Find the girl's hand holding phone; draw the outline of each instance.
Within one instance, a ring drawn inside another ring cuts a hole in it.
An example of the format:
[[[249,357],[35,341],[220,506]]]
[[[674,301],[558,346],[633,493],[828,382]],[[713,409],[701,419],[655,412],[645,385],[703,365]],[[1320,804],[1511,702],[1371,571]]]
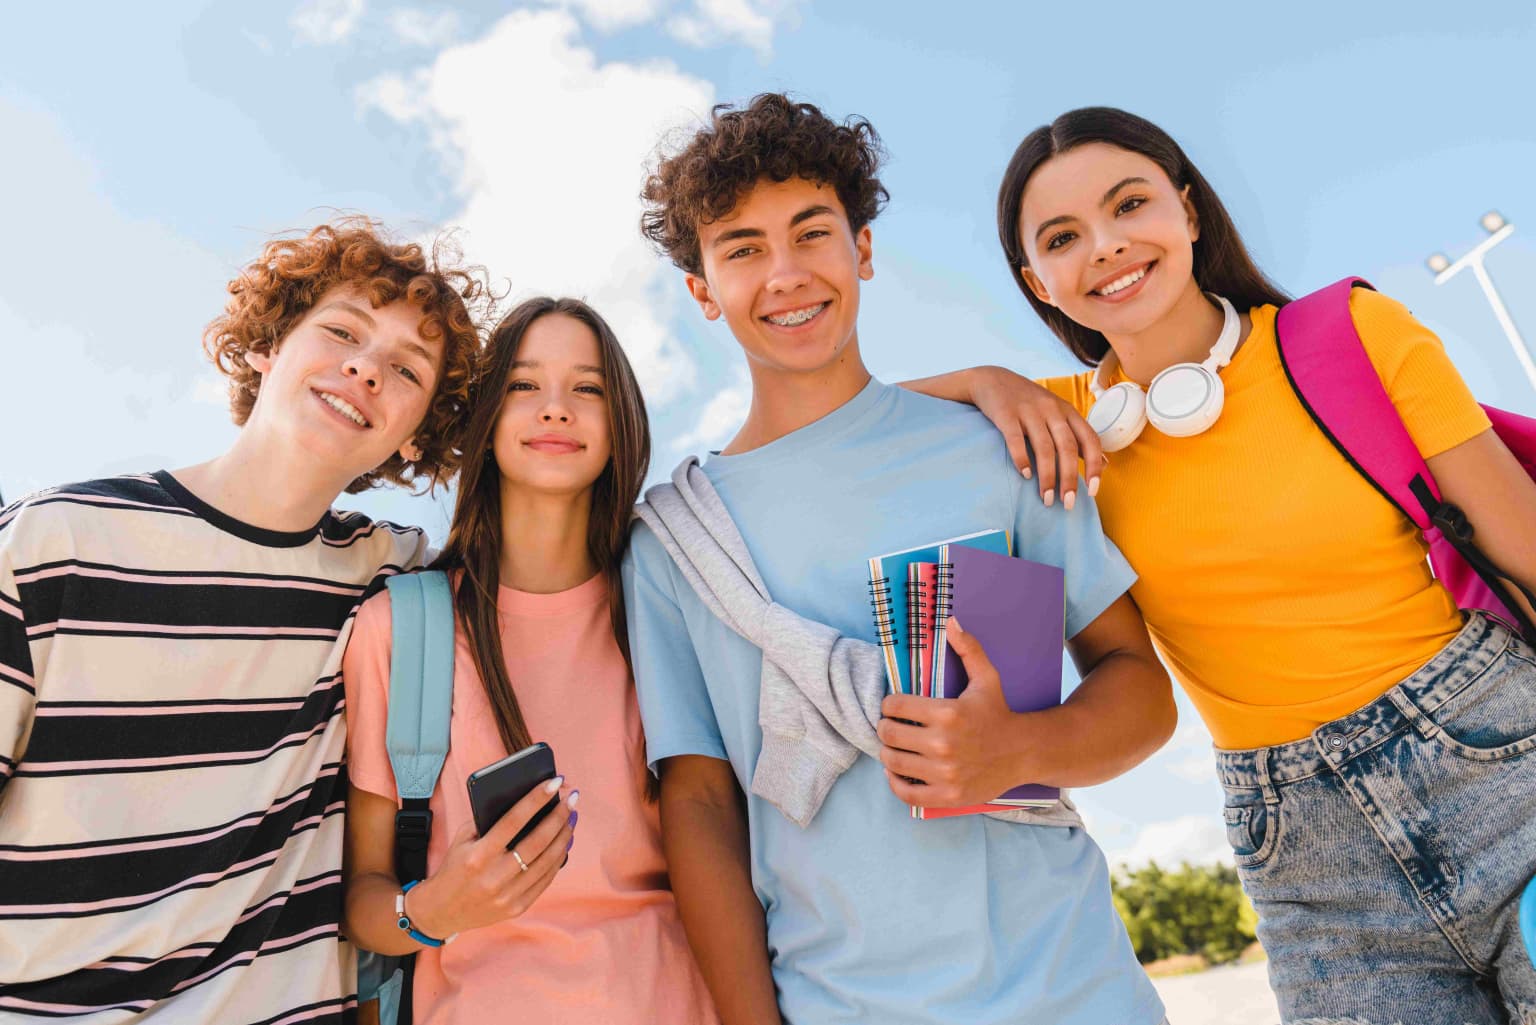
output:
[[[418,929],[430,936],[443,938],[521,915],[540,897],[562,866],[574,838],[579,791],[565,791],[562,776],[536,787],[522,798],[483,836],[477,836],[473,823],[466,823],[451,840],[449,850],[438,870],[406,894],[406,912]],[[564,807],[549,815],[510,851],[507,844],[558,791]]]

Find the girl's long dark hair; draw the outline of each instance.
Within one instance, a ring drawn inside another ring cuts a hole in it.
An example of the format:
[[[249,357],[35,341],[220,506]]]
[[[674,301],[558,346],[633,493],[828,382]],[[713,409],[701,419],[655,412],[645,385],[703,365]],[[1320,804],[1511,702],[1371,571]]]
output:
[[[511,368],[526,332],[541,316],[568,315],[591,329],[598,341],[611,443],[611,458],[594,485],[587,541],[591,557],[607,581],[613,633],[627,666],[630,656],[619,571],[635,504],[648,469],[651,440],[644,401],[633,370],[608,323],[586,303],[568,298],[537,297],[518,304],[494,329],[480,361],[470,401],[456,504],[447,544],[432,568],[462,571],[455,595],[456,615],[494,712],[499,732],[508,752],[517,752],[532,742],[504,661],[497,609],[501,539],[500,475],[492,446]]]
[[[1028,260],[1019,225],[1023,193],[1032,174],[1049,158],[1087,143],[1105,143],[1147,157],[1159,166],[1178,190],[1187,187],[1198,218],[1200,238],[1193,245],[1193,277],[1201,289],[1228,298],[1240,311],[1264,304],[1280,305],[1290,300],[1254,263],[1230,216],[1212,188],[1176,142],[1166,132],[1145,119],[1114,107],[1085,107],[1068,112],[1029,133],[1016,149],[1000,185],[997,205],[998,235],[1014,281],[1041,318],[1084,365],[1096,366],[1108,352],[1109,345],[1103,334],[1077,324],[1056,308],[1036,298],[1022,276]]]

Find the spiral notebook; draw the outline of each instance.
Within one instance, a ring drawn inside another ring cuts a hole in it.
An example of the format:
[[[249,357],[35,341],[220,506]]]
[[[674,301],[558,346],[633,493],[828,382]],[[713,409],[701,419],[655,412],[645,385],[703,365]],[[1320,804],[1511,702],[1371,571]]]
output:
[[[936,609],[941,597],[938,591],[938,564],[933,562],[914,562],[909,564],[906,591],[908,614],[907,628],[909,673],[916,693],[924,697],[932,696],[935,663],[933,643]]]
[[[905,550],[872,557],[868,561],[870,601],[878,642],[884,655],[888,683],[893,693],[917,694],[922,672],[914,673],[914,648],[909,630],[913,621],[913,603],[908,594],[917,596],[919,605],[928,605],[930,593],[921,581],[914,584],[909,577],[909,567],[915,563],[939,564],[941,550],[950,545],[969,546],[1006,556],[1011,549],[1009,532],[999,529],[990,529]],[[927,632],[918,656],[931,659],[934,649],[926,641],[935,635]]]
[[[939,565],[941,599],[935,607],[933,688],[938,697],[956,697],[964,690],[968,681],[964,665],[947,643],[947,620],[952,613],[981,644],[999,674],[1007,706],[1015,712],[1037,711],[1060,704],[1062,658],[1065,624],[1064,573],[1060,567],[957,546],[945,553],[946,565]],[[1040,807],[1053,805],[1061,798],[1058,788],[1028,783],[1009,790],[990,805],[1010,807]],[[960,809],[933,809],[915,817],[944,817]]]
[[[1061,658],[1065,624],[1064,575],[1061,568],[1008,556],[1008,536],[1001,531],[969,536],[871,559],[871,592],[892,691],[942,698],[958,697],[968,682],[964,665],[947,644],[947,621],[953,613],[978,640],[999,672],[1006,701],[1014,711],[1035,711],[1061,703]],[[1015,808],[1047,808],[1061,799],[1058,788],[1026,783],[983,805],[938,809],[913,806],[911,816],[921,819],[943,818]],[[891,575],[903,564],[906,568],[896,587],[890,585]]]

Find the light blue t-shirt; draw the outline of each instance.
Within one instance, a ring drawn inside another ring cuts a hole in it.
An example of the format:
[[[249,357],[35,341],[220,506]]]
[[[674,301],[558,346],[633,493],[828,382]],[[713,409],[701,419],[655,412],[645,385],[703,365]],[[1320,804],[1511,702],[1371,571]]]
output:
[[[758,723],[761,655],[706,610],[650,530],[638,525],[625,565],[624,584],[634,669],[651,765],[674,755],[701,755],[728,760],[747,798],[752,880],[766,913],[769,950],[782,1013],[790,1025],[850,1022],[973,1025],[1032,1022],[1060,1025],[1151,1025],[1164,1017],[1160,1002],[1137,962],[1112,902],[1104,856],[1083,830],[1009,824],[979,815],[920,822],[890,790],[878,761],[863,756],[836,782],[812,823],[802,830],[749,790],[762,739]],[[852,636],[874,641],[867,586],[867,557],[988,528],[1012,529],[1017,554],[1065,569],[1068,637],[1074,635],[1128,589],[1135,575],[1103,533],[1085,489],[1075,510],[1043,507],[1035,487],[1013,468],[999,435],[971,408],[872,382],[853,399],[823,419],[752,452],[710,458],[703,467],[741,531],[773,600]]]

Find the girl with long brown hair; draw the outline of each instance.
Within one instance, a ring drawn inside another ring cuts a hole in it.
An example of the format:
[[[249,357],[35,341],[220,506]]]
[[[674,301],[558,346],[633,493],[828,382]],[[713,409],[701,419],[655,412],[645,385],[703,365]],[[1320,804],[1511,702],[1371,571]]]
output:
[[[1520,897],[1536,869],[1536,647],[1494,618],[1461,609],[1426,561],[1427,547],[1413,521],[1339,451],[1293,387],[1279,320],[1288,297],[1259,270],[1213,188],[1165,130],[1124,110],[1084,107],[1030,132],[1017,147],[998,192],[1001,253],[1026,301],[1089,371],[1036,384],[983,372],[964,394],[1017,433],[1023,417],[1048,421],[1059,403],[1074,411],[1047,439],[1098,434],[1113,458],[1096,499],[1106,532],[1140,575],[1131,592],[1165,661],[1211,732],[1233,860],[1259,915],[1258,929],[1284,1021],[1532,1022],[1536,985]],[[1536,487],[1493,429],[1436,337],[1397,301],[1357,287],[1346,298],[1354,337],[1330,337],[1339,359],[1361,348],[1444,498],[1462,510],[1485,554],[1527,592],[1536,585]],[[1066,450],[1062,488],[1075,487],[1076,452]],[[1091,483],[1104,461],[1088,444]]]
[[[592,308],[574,299],[535,298],[518,305],[496,328],[483,355],[467,424],[457,501],[448,543],[433,568],[448,570],[456,611],[455,670],[449,753],[429,805],[434,819],[424,880],[399,879],[393,857],[396,788],[385,747],[390,651],[390,596],[380,593],[361,607],[343,664],[350,726],[346,929],[360,946],[383,954],[418,954],[412,998],[416,1022],[482,1022],[515,1014],[520,1020],[572,1023],[714,1022],[712,1007],[687,945],[667,881],[655,801],[649,800],[643,738],[630,672],[618,570],[634,505],[648,467],[650,440],[644,402],[630,366],[611,329]],[[509,851],[507,842],[549,797],[541,788],[477,837],[464,782],[468,775],[538,740],[548,743],[557,757],[563,806]],[[583,844],[574,845],[579,803]]]

